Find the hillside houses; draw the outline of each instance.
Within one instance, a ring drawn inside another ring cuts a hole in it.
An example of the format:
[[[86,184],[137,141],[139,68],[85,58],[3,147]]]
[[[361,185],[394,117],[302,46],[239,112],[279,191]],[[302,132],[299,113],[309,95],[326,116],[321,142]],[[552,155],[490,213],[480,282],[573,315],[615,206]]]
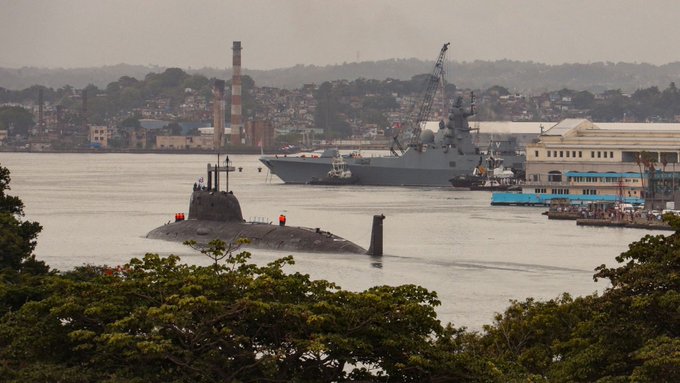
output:
[[[65,149],[72,148],[133,149],[177,148],[196,142],[195,147],[206,148],[208,140],[183,138],[202,136],[200,128],[213,126],[213,96],[210,91],[211,79],[191,78],[196,88],[181,86],[158,89],[146,86],[144,81],[122,78],[102,91],[93,86],[80,90],[68,88],[45,91],[60,96],[39,104],[37,92],[17,91],[21,98],[0,105],[0,107],[21,107],[33,115],[33,124],[30,128],[14,129],[10,126],[0,126],[0,142],[12,145],[24,145],[32,142],[41,144],[36,147]],[[393,136],[411,128],[423,98],[414,84],[395,80],[340,80],[318,84],[308,84],[296,89],[282,89],[271,87],[258,87],[251,78],[243,95],[243,124],[251,126],[252,137],[245,137],[245,145],[257,145],[261,141],[273,147],[312,141],[347,139],[390,140]],[[666,121],[680,121],[680,110],[663,110],[659,105],[679,105],[680,94],[672,84],[667,90],[647,89],[629,95],[616,90],[595,94],[564,89],[531,95],[497,86],[475,93],[475,121],[557,122],[567,118],[583,118],[603,122]],[[434,94],[430,120],[446,119],[451,102],[461,96],[469,106],[471,91],[446,86],[450,94]],[[106,127],[106,141],[90,131],[89,126]],[[225,120],[228,127],[231,100],[226,96]],[[180,137],[174,139],[164,138],[161,145],[156,137]],[[658,105],[644,105],[650,100]]]

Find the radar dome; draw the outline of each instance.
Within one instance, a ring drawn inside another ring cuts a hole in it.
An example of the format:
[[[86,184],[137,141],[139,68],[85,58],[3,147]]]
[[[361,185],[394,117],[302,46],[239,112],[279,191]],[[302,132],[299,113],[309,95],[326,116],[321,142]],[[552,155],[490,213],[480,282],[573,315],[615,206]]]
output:
[[[423,144],[432,144],[434,141],[434,134],[432,130],[426,129],[421,132],[420,139]]]

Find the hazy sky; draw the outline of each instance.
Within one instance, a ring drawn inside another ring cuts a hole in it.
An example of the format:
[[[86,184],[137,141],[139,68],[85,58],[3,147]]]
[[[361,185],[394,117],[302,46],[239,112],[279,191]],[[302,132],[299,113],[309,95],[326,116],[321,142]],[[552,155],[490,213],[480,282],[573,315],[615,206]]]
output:
[[[201,68],[199,67],[231,68],[231,45],[234,40],[243,41],[243,67],[251,69],[271,69],[303,64],[323,65],[394,58],[435,59],[443,43],[451,41],[449,59],[460,61],[508,59],[549,63],[614,61],[662,64],[680,60],[680,0],[412,0],[243,0],[0,0],[0,66],[77,67],[112,65],[120,63]]]

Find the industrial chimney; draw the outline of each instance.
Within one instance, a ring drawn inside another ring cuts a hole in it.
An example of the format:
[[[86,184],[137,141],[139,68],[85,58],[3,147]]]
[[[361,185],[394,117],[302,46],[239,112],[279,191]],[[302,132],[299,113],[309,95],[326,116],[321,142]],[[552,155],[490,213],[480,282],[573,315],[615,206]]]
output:
[[[215,80],[213,87],[213,124],[214,130],[213,145],[215,150],[218,150],[223,147],[223,141],[225,118],[225,80]]]
[[[88,103],[88,99],[87,90],[83,88],[82,93],[82,114],[83,126],[83,130],[87,135],[88,129],[88,109],[87,111]]]
[[[43,89],[39,87],[38,92],[38,120],[39,134],[43,134],[45,132],[44,111],[44,106]]]
[[[231,106],[231,144],[236,145],[244,143],[242,115],[242,93],[241,70],[241,51],[242,49],[240,41],[233,41],[233,67]]]

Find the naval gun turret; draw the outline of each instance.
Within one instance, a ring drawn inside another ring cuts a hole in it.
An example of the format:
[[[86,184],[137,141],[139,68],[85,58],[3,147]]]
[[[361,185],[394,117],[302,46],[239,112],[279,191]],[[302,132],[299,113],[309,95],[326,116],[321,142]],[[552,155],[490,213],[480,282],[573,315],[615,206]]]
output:
[[[243,218],[240,204],[233,192],[219,191],[217,186],[209,185],[209,188],[195,187],[190,198],[188,219],[175,221],[156,228],[147,234],[147,238],[182,242],[192,240],[199,245],[207,245],[210,241],[218,239],[230,244],[241,238],[249,239],[248,247],[288,251],[328,253],[348,253],[382,255],[383,248],[382,241],[382,215],[374,216],[370,251],[352,242],[320,228],[296,227],[259,222],[246,222]],[[219,171],[229,172],[229,167],[225,170],[218,166],[209,167],[208,179],[212,180],[211,171],[215,171],[215,181]]]

